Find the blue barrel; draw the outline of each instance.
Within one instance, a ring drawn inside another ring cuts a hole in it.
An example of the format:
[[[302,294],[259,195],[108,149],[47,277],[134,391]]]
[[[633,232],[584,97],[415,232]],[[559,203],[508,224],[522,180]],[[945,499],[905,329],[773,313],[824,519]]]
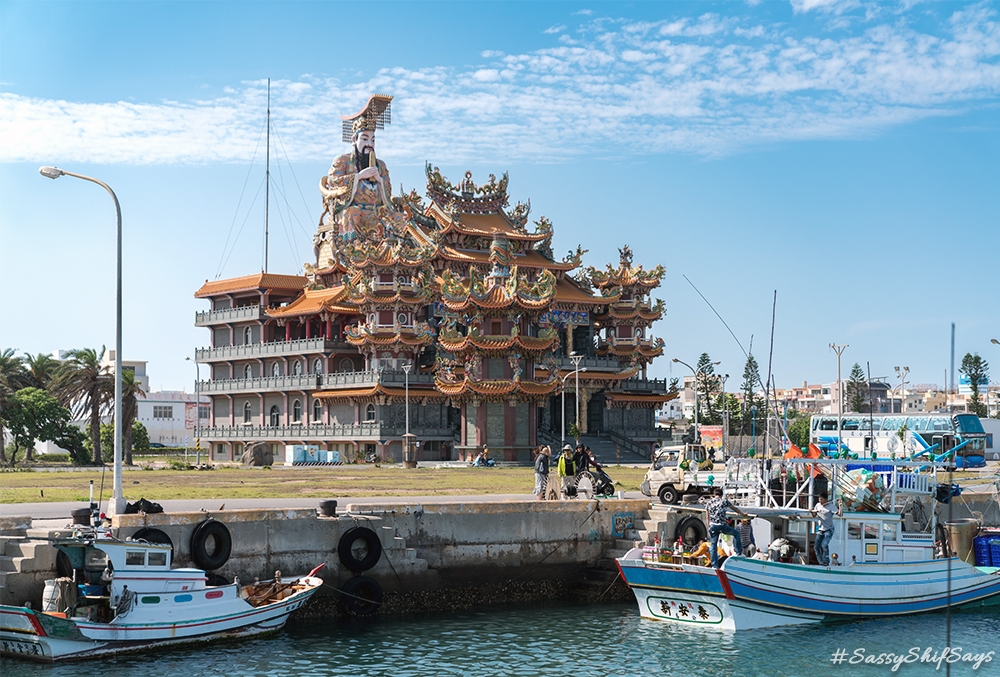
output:
[[[991,566],[996,566],[1000,565],[1000,538],[993,538],[989,541],[990,547],[992,563]]]
[[[975,562],[976,566],[984,566],[988,567],[992,566],[992,558],[990,541],[995,540],[993,536],[980,536],[975,538],[973,542],[975,555]]]

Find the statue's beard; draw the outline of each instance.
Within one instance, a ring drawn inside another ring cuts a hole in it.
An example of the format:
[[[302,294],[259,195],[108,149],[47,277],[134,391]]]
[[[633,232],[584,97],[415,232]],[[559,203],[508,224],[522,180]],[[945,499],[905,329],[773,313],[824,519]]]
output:
[[[356,150],[356,161],[359,169],[369,168],[370,164],[371,148],[367,148],[363,150],[360,149]]]

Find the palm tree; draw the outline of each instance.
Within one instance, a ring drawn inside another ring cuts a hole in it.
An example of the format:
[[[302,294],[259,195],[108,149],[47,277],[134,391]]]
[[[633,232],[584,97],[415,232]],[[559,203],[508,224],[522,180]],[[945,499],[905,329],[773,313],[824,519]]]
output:
[[[132,451],[132,426],[137,414],[137,398],[147,395],[135,380],[134,370],[122,370],[122,430],[124,453],[124,463],[129,466],[133,466]]]
[[[7,463],[4,445],[3,417],[7,400],[13,393],[28,385],[22,357],[15,354],[15,349],[5,349],[0,352],[0,463]]]
[[[30,381],[31,386],[41,389],[48,390],[60,367],[60,361],[49,355],[41,353],[35,356],[25,353],[23,361],[27,371],[27,377]]]
[[[88,348],[72,350],[67,353],[67,359],[61,364],[52,386],[58,399],[77,415],[88,414],[90,419],[89,430],[93,448],[93,458],[95,466],[102,464],[100,433],[101,414],[114,399],[114,376],[100,366],[105,350],[103,346],[100,353]]]

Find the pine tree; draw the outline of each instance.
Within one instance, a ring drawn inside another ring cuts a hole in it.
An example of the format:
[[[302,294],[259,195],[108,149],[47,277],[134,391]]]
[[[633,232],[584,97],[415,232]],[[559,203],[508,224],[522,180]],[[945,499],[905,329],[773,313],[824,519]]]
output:
[[[860,364],[855,363],[852,368],[845,387],[845,392],[847,399],[849,411],[859,413],[867,412],[869,407],[867,394],[868,388],[867,380]]]
[[[960,373],[968,378],[971,391],[970,406],[971,411],[982,418],[986,418],[988,414],[986,405],[980,401],[980,386],[989,383],[989,363],[976,353],[968,353],[962,358]]]
[[[719,386],[720,380],[715,373],[714,365],[707,352],[701,354],[696,366],[696,379],[695,386],[698,391],[699,399],[699,407],[704,409],[699,414],[699,424],[717,424],[719,419],[714,400],[713,393]]]
[[[759,365],[751,352],[746,361],[741,389],[743,394],[743,405],[741,411],[741,420],[743,424],[741,428],[743,434],[749,434],[751,429],[752,414],[751,409],[756,407],[759,413],[763,408],[762,399],[756,394],[760,385]]]

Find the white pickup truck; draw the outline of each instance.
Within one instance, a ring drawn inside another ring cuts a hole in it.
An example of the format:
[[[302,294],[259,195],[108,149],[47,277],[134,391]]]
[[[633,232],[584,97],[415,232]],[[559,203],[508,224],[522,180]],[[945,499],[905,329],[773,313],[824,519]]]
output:
[[[724,472],[717,473],[713,470],[714,464],[703,445],[699,444],[689,444],[677,447],[663,447],[654,452],[650,468],[647,472],[640,488],[645,495],[658,498],[662,504],[677,504],[683,494],[695,494],[699,495],[709,493],[717,485],[721,486],[725,476]]]

